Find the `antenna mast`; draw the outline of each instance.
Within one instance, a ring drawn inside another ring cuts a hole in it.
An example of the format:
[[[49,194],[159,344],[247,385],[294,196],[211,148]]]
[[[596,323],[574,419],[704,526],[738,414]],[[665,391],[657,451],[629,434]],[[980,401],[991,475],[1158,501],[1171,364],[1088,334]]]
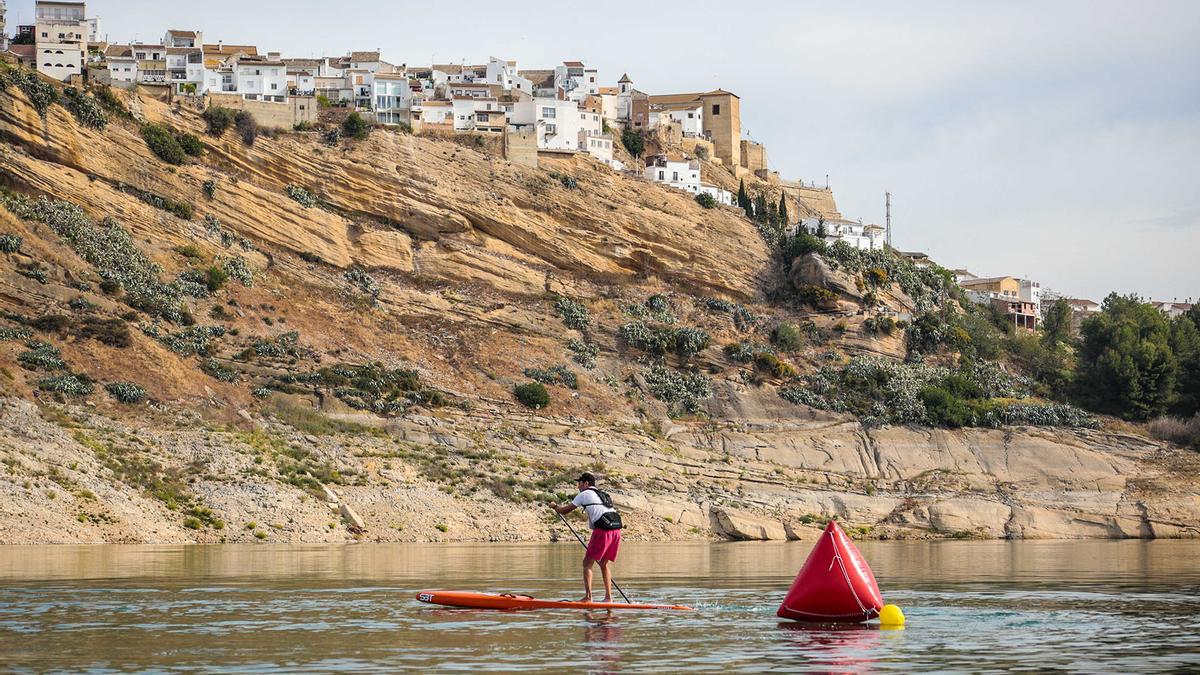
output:
[[[885,207],[886,229],[886,241],[889,247],[892,247],[892,228],[890,208],[890,192],[885,192]]]

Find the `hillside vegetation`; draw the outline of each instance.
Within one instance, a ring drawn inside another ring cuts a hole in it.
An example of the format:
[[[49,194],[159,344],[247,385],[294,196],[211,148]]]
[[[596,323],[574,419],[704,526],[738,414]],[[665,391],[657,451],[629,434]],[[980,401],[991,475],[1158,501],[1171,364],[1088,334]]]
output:
[[[633,517],[634,537],[804,538],[828,517],[845,518],[861,536],[1177,536],[1194,533],[1200,514],[1195,481],[1179,470],[1194,459],[1072,407],[1034,353],[957,297],[952,279],[892,255],[775,236],[733,207],[706,208],[685,193],[617,174],[584,158],[544,160],[540,170],[509,164],[472,137],[450,140],[379,129],[354,134],[260,129],[244,121],[114,91],[69,92],[10,69],[0,98],[0,258],[0,381],[6,401],[0,413],[0,538],[6,541],[446,539],[489,537],[488,518],[569,488],[569,474],[584,465],[602,471]],[[506,514],[516,539],[556,536],[544,514],[531,507]],[[770,184],[751,179],[748,190],[778,199]]]

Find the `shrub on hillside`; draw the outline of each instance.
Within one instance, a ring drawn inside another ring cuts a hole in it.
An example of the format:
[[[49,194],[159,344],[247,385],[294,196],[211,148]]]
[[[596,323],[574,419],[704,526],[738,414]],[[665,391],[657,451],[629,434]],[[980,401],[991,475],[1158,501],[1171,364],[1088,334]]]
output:
[[[636,130],[631,127],[627,127],[623,131],[620,138],[623,145],[629,154],[635,158],[639,157],[645,152],[645,139],[643,134],[640,130]]]
[[[356,139],[363,139],[367,137],[370,131],[370,127],[366,120],[357,112],[351,112],[343,121],[341,126],[342,130],[346,135]]]
[[[234,123],[244,143],[249,146],[253,145],[259,133],[259,126],[253,115],[246,111],[238,111],[234,116]]]
[[[16,235],[4,234],[0,236],[0,252],[5,253],[19,253],[23,244],[23,238]]]
[[[825,288],[814,285],[805,285],[797,288],[797,295],[802,302],[816,309],[832,309],[837,307],[837,296],[831,291]]]
[[[788,322],[782,322],[773,329],[771,336],[771,342],[784,351],[794,351],[802,347],[804,343],[804,336],[800,329],[795,324]]]
[[[702,402],[712,396],[711,384],[708,378],[699,373],[683,373],[670,368],[661,363],[655,363],[648,369],[643,371],[642,375],[652,395],[672,406],[674,411],[693,414],[701,410]]]
[[[6,81],[16,86],[22,90],[40,116],[45,118],[51,105],[59,101],[58,90],[51,84],[43,80],[35,71],[22,68],[9,70]]]
[[[1150,422],[1147,429],[1155,438],[1195,449],[1200,450],[1200,413],[1189,419],[1170,417],[1160,417]]]
[[[185,162],[187,155],[177,139],[168,127],[160,124],[144,124],[141,129],[141,134],[147,145],[160,159],[170,164],[180,165]]]
[[[559,296],[555,301],[554,310],[557,315],[561,317],[563,323],[567,328],[579,330],[585,329],[588,325],[590,320],[587,307],[581,303],[570,299],[564,296]]]
[[[756,367],[769,373],[779,379],[785,379],[797,376],[796,368],[788,363],[781,360],[775,355],[765,351],[754,353],[754,362]]]
[[[207,108],[202,115],[207,125],[208,133],[213,136],[219,137],[234,123],[235,111],[225,107],[213,105]]]
[[[193,134],[187,133],[179,133],[176,138],[184,152],[189,156],[198,157],[203,154],[204,146],[198,137]]]
[[[71,396],[86,396],[91,394],[94,389],[90,379],[81,374],[63,374],[42,378],[35,383],[38,389],[43,391]]]
[[[202,182],[202,190],[206,197],[211,200],[215,198],[216,186],[216,181],[212,179],[208,179]]]
[[[558,364],[543,369],[533,368],[527,368],[523,370],[524,375],[537,382],[550,385],[561,384],[572,389],[578,389],[578,379],[576,374],[571,371],[564,365]]]
[[[597,345],[583,341],[577,338],[570,338],[567,343],[568,348],[573,354],[573,360],[585,368],[590,369],[595,367],[599,349]]]
[[[285,188],[285,193],[291,198],[306,208],[312,207],[318,205],[319,201],[315,195],[301,186],[288,184]]]
[[[103,108],[94,97],[73,87],[65,87],[64,92],[64,104],[80,123],[88,127],[99,130],[104,129],[107,124],[108,120]]]
[[[702,207],[706,209],[711,209],[717,207],[717,200],[709,193],[702,193],[695,196],[695,201]]]
[[[105,389],[119,402],[127,404],[135,404],[144,401],[147,397],[147,393],[144,388],[136,384],[128,382],[114,382],[105,385]]]
[[[538,409],[546,407],[550,402],[549,392],[543,384],[539,382],[531,382],[523,384],[514,387],[514,394],[518,401],[529,408]]]

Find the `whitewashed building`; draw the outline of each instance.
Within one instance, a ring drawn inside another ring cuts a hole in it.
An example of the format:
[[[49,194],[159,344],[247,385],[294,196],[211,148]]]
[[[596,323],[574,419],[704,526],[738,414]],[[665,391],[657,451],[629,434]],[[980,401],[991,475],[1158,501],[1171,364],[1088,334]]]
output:
[[[729,206],[733,205],[733,196],[731,192],[709,184],[701,183],[699,190],[699,194],[710,194],[718,204]]]
[[[477,120],[482,118],[487,131],[491,130],[494,123],[489,113],[504,113],[496,98],[460,97],[456,97],[451,101],[454,119],[454,129],[460,131],[477,131]]]
[[[884,227],[873,224],[864,224],[860,221],[855,221],[837,218],[826,219],[813,217],[802,219],[799,225],[811,233],[818,234],[823,230],[826,242],[842,241],[860,250],[868,250],[881,249],[885,242]]]
[[[259,100],[277,102],[286,102],[288,92],[287,83],[286,66],[281,60],[264,57],[247,57],[239,59],[235,67],[237,88],[237,93],[247,100]]]
[[[1027,279],[1018,279],[1019,287],[1019,298],[1023,301],[1032,303],[1034,307],[1034,314],[1040,318],[1042,310],[1042,290],[1039,282],[1034,281]]]
[[[644,175],[649,180],[667,185],[690,193],[695,195],[700,193],[701,182],[700,177],[701,169],[699,160],[663,155],[658,155],[648,158]]]
[[[435,125],[449,129],[453,129],[454,123],[454,110],[451,102],[442,100],[428,100],[419,104],[415,104],[412,109],[412,118],[414,122],[418,122],[422,125]]]
[[[408,122],[413,102],[413,93],[409,85],[407,75],[400,73],[376,73],[372,78],[372,107],[377,122],[390,125]]]
[[[598,73],[597,69],[586,67],[581,61],[565,61],[554,69],[554,86],[570,100],[577,102],[581,102],[589,95],[597,93],[599,88]]]
[[[134,57],[137,61],[137,80],[139,84],[154,85],[167,85],[166,47],[162,45],[144,44],[132,44],[131,47]]]
[[[518,126],[531,126],[536,129],[538,149],[573,151],[578,151],[581,126],[581,120],[578,106],[574,101],[545,97],[539,97],[520,100],[513,107],[509,123]]]
[[[111,84],[124,88],[131,88],[137,83],[137,61],[134,57],[132,49],[129,45],[111,45],[104,51],[104,59],[107,65]]]

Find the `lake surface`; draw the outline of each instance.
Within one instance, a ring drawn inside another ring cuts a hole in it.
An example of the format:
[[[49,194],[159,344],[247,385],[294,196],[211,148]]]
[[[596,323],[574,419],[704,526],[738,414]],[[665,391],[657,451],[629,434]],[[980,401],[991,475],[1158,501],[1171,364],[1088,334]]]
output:
[[[555,599],[578,597],[580,548],[566,544],[428,544],[0,547],[0,671],[17,671],[425,671],[525,670],[554,672],[721,671],[980,671],[1179,672],[1200,670],[1200,541],[988,542],[865,542],[859,547],[874,569],[886,601],[900,605],[909,617],[904,630],[811,626],[778,620],[773,613],[812,545],[808,543],[625,543],[616,569],[618,579],[634,601],[684,603],[699,608],[695,613],[545,611],[510,613],[436,608],[413,599],[425,587],[524,593]]]

